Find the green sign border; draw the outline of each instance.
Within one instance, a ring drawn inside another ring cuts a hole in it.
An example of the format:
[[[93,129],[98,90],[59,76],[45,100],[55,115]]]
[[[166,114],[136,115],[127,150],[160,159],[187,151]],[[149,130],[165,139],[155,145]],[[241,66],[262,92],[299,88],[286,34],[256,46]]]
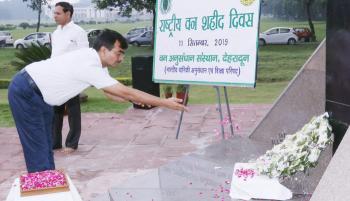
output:
[[[236,83],[216,82],[195,81],[170,80],[155,79],[155,69],[156,57],[155,59],[156,51],[156,45],[157,41],[155,40],[157,35],[158,25],[158,0],[156,0],[155,16],[154,39],[153,61],[153,65],[152,80],[157,83],[179,84],[191,84],[202,85],[221,86],[225,86],[246,87],[250,87],[255,88],[256,86],[257,74],[258,58],[259,38],[260,23],[261,11],[261,0],[257,0],[259,1],[259,8],[258,15],[259,13],[258,24],[258,28],[256,40],[256,52],[255,73],[255,78],[253,83]]]

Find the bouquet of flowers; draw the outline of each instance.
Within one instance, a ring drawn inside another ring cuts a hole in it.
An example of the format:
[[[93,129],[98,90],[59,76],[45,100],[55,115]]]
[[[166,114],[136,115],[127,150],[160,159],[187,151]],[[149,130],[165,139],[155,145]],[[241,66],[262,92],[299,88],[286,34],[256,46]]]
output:
[[[310,122],[306,124],[303,128],[294,134],[290,135],[287,135],[283,142],[275,146],[255,161],[256,169],[259,174],[266,175],[270,177],[270,178],[287,177],[292,175],[299,171],[305,171],[311,167],[315,167],[318,159],[322,150],[326,148],[328,144],[332,143],[332,129],[328,121],[328,113],[325,113],[317,117],[312,118]]]

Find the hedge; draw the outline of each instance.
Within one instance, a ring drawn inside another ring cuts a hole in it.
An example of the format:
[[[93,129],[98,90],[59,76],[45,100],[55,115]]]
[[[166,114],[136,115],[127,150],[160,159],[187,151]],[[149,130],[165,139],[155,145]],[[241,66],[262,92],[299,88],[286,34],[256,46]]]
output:
[[[7,89],[11,80],[9,79],[0,79],[0,89]]]
[[[132,79],[128,77],[123,77],[121,78],[116,78],[119,82],[125,85],[132,85]],[[11,80],[9,79],[0,79],[0,89],[7,89]]]

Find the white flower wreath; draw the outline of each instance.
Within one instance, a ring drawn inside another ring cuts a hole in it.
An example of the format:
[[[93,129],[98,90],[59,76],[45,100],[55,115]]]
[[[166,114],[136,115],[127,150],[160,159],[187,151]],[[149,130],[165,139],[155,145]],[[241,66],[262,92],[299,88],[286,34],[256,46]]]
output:
[[[290,176],[299,171],[306,171],[308,168],[317,166],[317,161],[320,155],[321,151],[325,149],[327,145],[332,143],[332,129],[328,121],[328,114],[327,112],[322,115],[315,117],[300,130],[294,134],[290,135],[287,135],[283,142],[275,146],[255,161],[256,169],[259,174],[267,175],[272,178]]]

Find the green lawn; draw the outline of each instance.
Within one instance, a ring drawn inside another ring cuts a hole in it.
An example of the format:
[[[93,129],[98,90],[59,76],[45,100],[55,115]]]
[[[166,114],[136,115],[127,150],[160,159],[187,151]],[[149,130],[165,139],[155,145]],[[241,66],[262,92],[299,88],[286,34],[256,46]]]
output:
[[[10,78],[16,73],[16,69],[10,65],[11,61],[15,59],[14,57],[15,49],[11,48],[0,48],[0,79],[6,79]]]
[[[255,89],[249,88],[228,87],[229,101],[232,103],[272,103],[279,95],[302,66],[318,45],[318,43],[311,43],[307,44],[300,44],[291,46],[285,45],[268,45],[259,48],[258,71],[257,77],[258,77],[257,85]],[[101,92],[93,88],[89,88],[86,92],[89,97],[88,102],[82,104],[82,112],[122,112],[132,104],[128,103],[114,103],[107,100]],[[115,77],[131,77],[131,57],[135,55],[148,55],[153,53],[151,47],[135,47],[131,46],[127,51],[125,61],[117,68],[110,68],[111,75]],[[190,91],[190,104],[205,104],[216,103],[216,94],[214,88],[210,86],[191,86]],[[11,67],[10,63],[14,58],[15,49],[10,48],[0,48],[0,79],[6,78],[8,79],[12,77],[16,71]],[[0,88],[0,127],[13,126],[13,121],[8,107],[7,96],[7,90]],[[136,27],[149,26],[150,22],[143,22],[132,24],[116,24],[95,25],[83,28],[99,28],[106,27],[114,29],[124,33],[132,27]],[[307,26],[307,22],[284,22],[272,20],[262,20],[261,25],[261,30],[265,30],[272,27],[279,26]],[[318,42],[325,36],[325,22],[316,22],[315,24]],[[18,36],[22,36],[34,30],[16,30],[17,32],[12,34]]]
[[[227,89],[230,103],[237,103],[241,104],[246,103],[272,103],[278,96],[288,83],[289,82],[274,82],[270,83],[258,83],[256,88],[246,88],[228,87]],[[116,103],[106,99],[106,98],[101,91],[94,88],[88,88],[85,92],[88,96],[88,101],[81,105],[82,112],[103,112],[120,113],[125,112],[123,111],[132,105],[129,103]],[[190,86],[189,104],[213,104],[217,102],[216,96],[216,92],[214,88],[210,86]],[[12,117],[8,106],[7,97],[7,90],[3,89],[0,89],[0,127],[8,127],[14,125]],[[223,90],[221,90],[221,94],[223,94]]]
[[[124,61],[116,68],[109,68],[110,74],[114,77],[130,77],[131,75],[131,57],[137,55],[152,55],[153,51],[151,47],[149,46],[142,46],[140,47],[130,46],[126,52],[126,55]],[[14,67],[11,66],[11,61],[15,59],[15,52],[18,50],[11,48],[0,48],[0,79],[8,79],[12,77],[17,71]]]
[[[292,79],[296,73],[309,57],[313,51],[317,48],[318,44],[314,43],[310,44],[305,43],[291,46],[289,45],[270,45],[264,46],[259,48],[258,69],[258,82],[266,82],[283,81],[287,81]]]

